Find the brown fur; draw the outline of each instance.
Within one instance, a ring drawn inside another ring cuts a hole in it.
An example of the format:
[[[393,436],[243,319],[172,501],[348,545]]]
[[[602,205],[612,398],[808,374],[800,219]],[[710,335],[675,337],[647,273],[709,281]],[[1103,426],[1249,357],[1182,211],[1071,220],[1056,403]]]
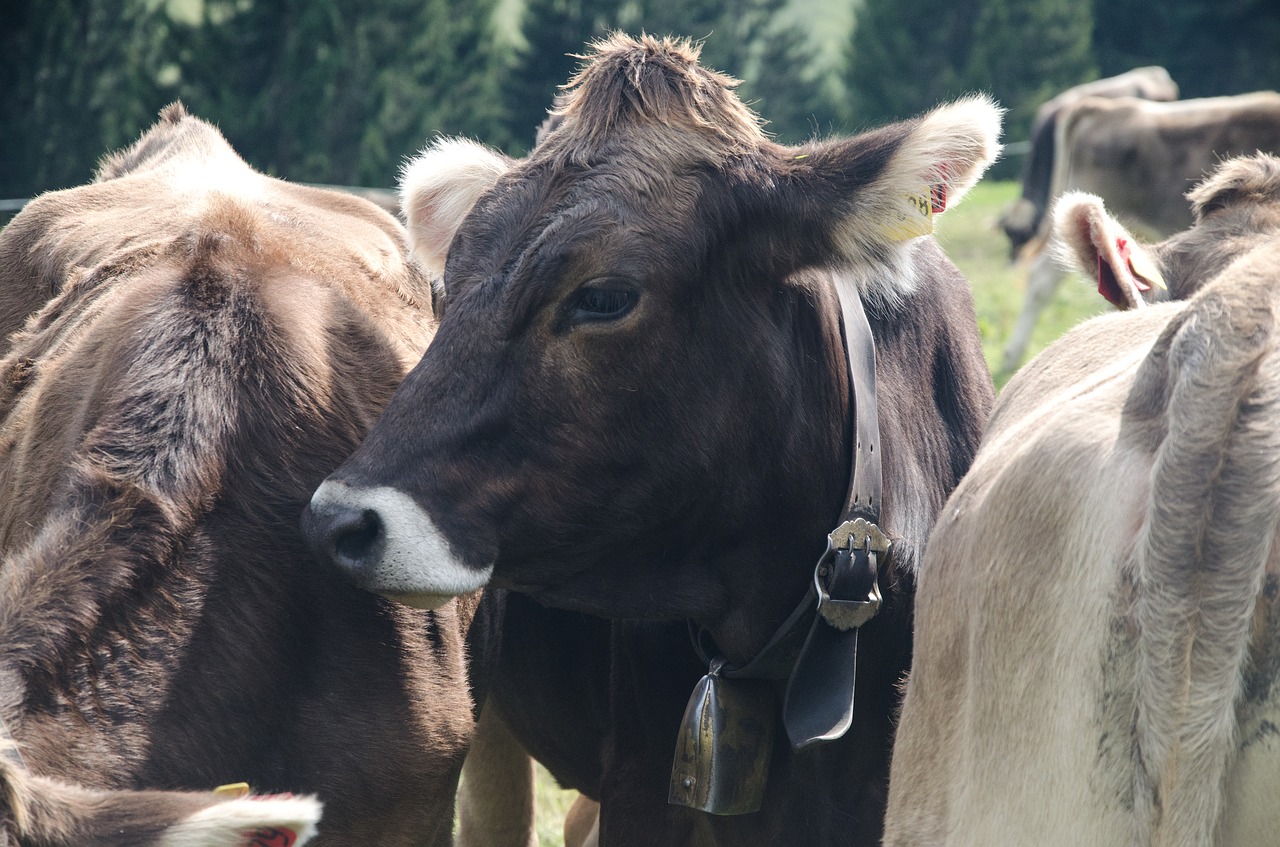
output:
[[[691,143],[707,156],[721,156],[736,151],[748,152],[765,142],[760,119],[731,94],[739,81],[698,64],[700,47],[684,39],[641,37],[636,41],[617,33],[591,45],[592,53],[582,57],[586,61],[552,111],[563,129],[541,150],[544,154],[565,156],[579,162],[588,162],[608,140],[620,133],[649,130],[668,141],[657,154],[675,154],[675,148]]]
[[[888,215],[934,184],[958,199],[995,155],[1000,113],[989,101],[974,98],[870,133],[790,148],[766,140],[726,78],[698,67],[688,44],[615,36],[596,48],[561,108],[563,119],[524,161],[511,163],[456,142],[437,143],[413,165],[403,193],[434,209],[463,198],[452,226],[419,227],[407,202],[416,251],[444,269],[447,303],[439,335],[360,449],[313,497],[309,521],[313,543],[372,589],[437,595],[486,577],[533,597],[507,603],[527,637],[504,639],[503,674],[494,693],[522,741],[564,782],[600,800],[600,844],[871,845],[879,838],[897,682],[909,660],[912,571],[937,509],[966,467],[992,397],[967,284],[931,239],[897,240],[883,229]],[[740,662],[756,652],[802,597],[846,491],[850,459],[846,367],[838,320],[837,285],[866,299],[878,350],[880,421],[885,467],[884,524],[899,544],[884,580],[888,606],[862,633],[854,727],[841,741],[796,755],[779,743],[761,813],[718,818],[667,804],[674,740],[685,703],[701,672],[685,619],[704,625],[726,656]],[[579,316],[582,299],[597,285],[635,292],[634,307],[611,320]],[[429,543],[440,553],[428,558],[412,553]]]
[[[465,654],[476,613],[474,601],[421,613],[356,590],[335,569],[314,562],[303,548],[296,521],[310,491],[361,439],[433,332],[428,281],[406,261],[402,229],[390,216],[361,199],[266,178],[244,165],[215,129],[174,104],[134,147],[105,159],[95,183],[37,198],[0,237],[0,330],[7,335],[0,388],[0,709],[33,772],[104,790],[144,787],[202,789],[242,780],[265,792],[315,792],[327,804],[319,844],[449,844],[454,790],[474,721],[469,684],[483,677],[484,637],[476,640],[470,669]]]

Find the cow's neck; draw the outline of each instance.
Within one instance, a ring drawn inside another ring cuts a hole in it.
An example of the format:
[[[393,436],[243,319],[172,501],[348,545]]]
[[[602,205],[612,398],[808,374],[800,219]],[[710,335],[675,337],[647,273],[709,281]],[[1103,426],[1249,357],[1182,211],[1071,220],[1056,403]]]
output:
[[[726,590],[727,610],[717,621],[698,621],[730,663],[741,666],[755,657],[806,598],[813,581],[815,563],[825,548],[827,535],[842,519],[851,481],[852,433],[845,347],[841,339],[837,297],[825,289],[815,308],[796,313],[792,328],[794,348],[800,361],[827,363],[827,367],[811,367],[804,375],[807,386],[805,402],[797,405],[788,424],[791,432],[808,430],[807,436],[787,441],[801,447],[796,455],[785,450],[772,451],[772,471],[756,468],[756,477],[770,481],[758,493],[759,503],[790,504],[790,508],[775,506],[786,518],[771,522],[756,508],[749,523],[740,527],[737,538],[742,542],[714,565]]]

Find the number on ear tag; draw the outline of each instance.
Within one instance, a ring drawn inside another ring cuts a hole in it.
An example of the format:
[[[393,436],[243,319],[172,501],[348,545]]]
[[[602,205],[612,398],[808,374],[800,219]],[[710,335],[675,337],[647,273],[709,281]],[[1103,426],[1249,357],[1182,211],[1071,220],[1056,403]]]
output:
[[[904,241],[933,233],[933,219],[935,200],[932,189],[927,187],[919,193],[905,195],[894,211],[890,214],[881,227],[882,234],[891,241]]]

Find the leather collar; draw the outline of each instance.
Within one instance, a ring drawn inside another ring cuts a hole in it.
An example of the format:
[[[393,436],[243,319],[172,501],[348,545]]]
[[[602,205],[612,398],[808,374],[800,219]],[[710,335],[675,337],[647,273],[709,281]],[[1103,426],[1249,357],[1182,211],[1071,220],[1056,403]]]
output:
[[[827,548],[814,567],[813,578],[802,600],[757,655],[743,665],[732,665],[721,656],[708,631],[689,623],[694,650],[710,667],[687,707],[672,777],[670,801],[718,814],[738,814],[759,808],[767,765],[767,750],[749,761],[731,761],[731,765],[754,783],[746,793],[724,766],[717,767],[717,755],[727,761],[742,754],[719,754],[715,727],[749,725],[773,720],[764,715],[725,715],[727,703],[751,703],[750,709],[771,709],[769,698],[730,696],[725,680],[786,682],[782,719],[792,747],[797,751],[842,737],[852,724],[858,628],[874,616],[882,603],[877,578],[881,558],[887,556],[891,542],[878,526],[883,487],[876,395],[875,344],[860,296],[850,284],[837,286],[849,384],[849,412],[853,437],[848,489],[840,524],[829,534]],[[763,735],[753,742],[758,746],[769,746]]]

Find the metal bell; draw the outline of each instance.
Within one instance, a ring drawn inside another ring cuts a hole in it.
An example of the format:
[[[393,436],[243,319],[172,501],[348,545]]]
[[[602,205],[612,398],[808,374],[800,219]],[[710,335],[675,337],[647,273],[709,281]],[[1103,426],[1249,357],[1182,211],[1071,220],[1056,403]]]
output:
[[[686,708],[678,737],[669,793],[669,803],[720,815],[735,815],[758,811],[762,804],[773,744],[773,735],[777,717],[776,696],[772,684],[764,680],[723,678],[717,673],[725,662],[721,659],[716,661],[695,688]]]

